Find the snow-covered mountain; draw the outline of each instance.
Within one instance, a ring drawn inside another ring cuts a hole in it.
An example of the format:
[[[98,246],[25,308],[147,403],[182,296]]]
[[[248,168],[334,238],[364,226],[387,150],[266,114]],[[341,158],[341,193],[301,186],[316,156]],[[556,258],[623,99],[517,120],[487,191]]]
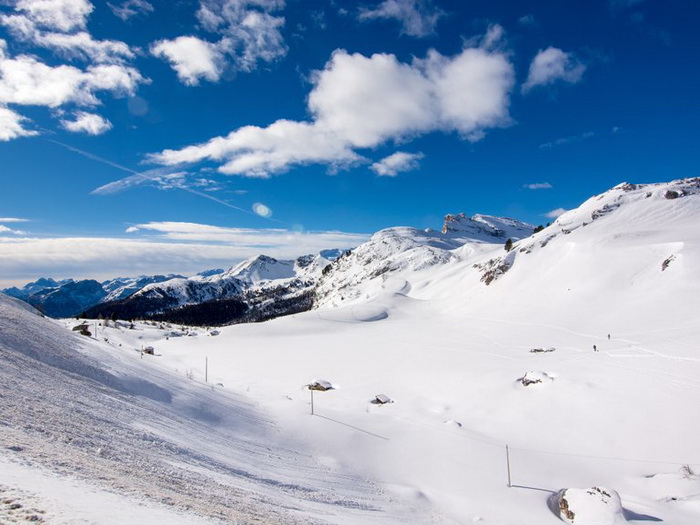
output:
[[[428,270],[436,266],[447,265],[460,259],[460,254],[473,254],[502,249],[507,241],[515,241],[531,236],[536,227],[513,219],[479,215],[469,217],[462,213],[455,215],[446,215],[442,231],[397,227],[379,231],[366,242],[339,259],[324,272],[316,291],[316,306],[329,304],[338,305],[361,298],[369,298],[382,290],[383,283],[391,276],[403,273],[411,274]]]
[[[45,480],[71,486],[79,476],[96,489],[118,490],[124,511],[149,513],[125,521],[144,523],[195,523],[203,516],[239,522],[366,524],[415,523],[521,525],[571,522],[585,524],[661,523],[689,525],[700,523],[700,460],[698,456],[700,372],[700,178],[657,184],[622,184],[593,197],[540,232],[507,230],[491,220],[453,216],[444,233],[401,228],[385,230],[323,269],[316,309],[264,323],[237,324],[212,332],[190,329],[200,337],[175,337],[168,323],[96,323],[100,335],[93,340],[61,331],[60,322],[41,318],[16,302],[0,296],[0,407],[0,493],[9,485],[23,504],[47,505],[47,522],[101,522],[83,508],[65,504],[63,514],[54,508],[63,501]],[[256,259],[229,271],[253,290],[297,277],[311,264],[279,265]],[[135,504],[136,494],[171,503],[187,515],[160,515],[165,509]],[[302,386],[321,380],[334,386],[328,392],[311,392]],[[95,492],[73,489],[80,499],[98,505]],[[138,351],[145,343],[155,347],[155,355],[141,357]],[[39,475],[39,465],[52,471]]]
[[[317,288],[316,306],[341,306],[371,300],[393,290],[414,297],[431,297],[436,293],[452,294],[458,288],[466,295],[501,297],[500,293],[489,292],[488,286],[512,290],[509,294],[511,302],[517,289],[540,295],[551,291],[543,276],[571,283],[569,290],[592,289],[594,284],[606,284],[594,287],[601,293],[617,279],[648,280],[648,286],[666,286],[673,281],[673,267],[687,264],[682,257],[683,239],[693,235],[692,228],[699,222],[697,205],[700,192],[700,178],[657,184],[638,185],[623,183],[584,202],[581,206],[562,215],[548,227],[534,233],[532,227],[511,220],[480,216],[468,218],[463,215],[447,216],[442,233],[404,228],[392,228],[378,232],[368,241],[337,261],[326,270]],[[614,258],[607,254],[606,248],[621,250]],[[504,249],[506,238],[513,241],[511,250]],[[634,277],[627,275],[633,267]]]
[[[171,320],[184,323],[210,325],[263,320],[281,315],[307,310],[311,307],[314,288],[318,278],[331,261],[321,254],[303,256],[293,260],[279,260],[263,255],[252,258],[221,272],[200,274],[187,278],[182,277],[147,285],[123,301],[106,302],[87,311],[88,315],[125,318],[154,318]],[[332,256],[332,251],[325,254]]]
[[[37,308],[45,314],[55,318],[75,316],[96,305],[105,302],[125,299],[148,284],[165,281],[180,276],[170,275],[157,275],[155,276],[143,276],[132,278],[116,278],[100,283],[94,280],[79,280],[67,279],[59,281],[49,278],[41,278],[20,288],[14,287],[0,291],[8,295],[24,301]]]

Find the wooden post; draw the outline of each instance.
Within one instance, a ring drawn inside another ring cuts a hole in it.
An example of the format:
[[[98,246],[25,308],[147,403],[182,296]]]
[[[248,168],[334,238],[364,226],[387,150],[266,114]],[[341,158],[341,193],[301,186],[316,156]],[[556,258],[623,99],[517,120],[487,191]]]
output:
[[[205,382],[208,382],[208,357],[205,357]]]
[[[310,388],[311,400],[311,415],[314,415],[314,398],[313,394],[314,390]]]
[[[506,445],[506,455],[507,463],[508,483],[508,488],[512,487],[511,480],[510,460],[509,457],[509,447],[510,446]]]

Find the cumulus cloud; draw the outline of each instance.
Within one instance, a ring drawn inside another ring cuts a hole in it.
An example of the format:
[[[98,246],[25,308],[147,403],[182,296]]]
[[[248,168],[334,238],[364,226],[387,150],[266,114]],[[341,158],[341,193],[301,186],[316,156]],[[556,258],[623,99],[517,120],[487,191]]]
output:
[[[13,10],[0,16],[0,22],[17,41],[52,51],[60,59],[80,60],[88,63],[83,66],[45,61],[32,54],[10,55],[6,40],[0,39],[0,140],[8,140],[37,133],[22,126],[28,119],[9,106],[41,106],[56,109],[69,104],[84,107],[94,107],[101,104],[100,96],[106,93],[119,97],[134,94],[139,84],[149,82],[130,63],[137,55],[125,42],[113,40],[96,40],[86,29],[88,19],[94,8],[89,0],[16,0],[10,4]],[[112,125],[105,119],[93,113],[77,112],[75,120],[62,120],[61,124],[65,129],[93,134],[105,133]],[[64,115],[62,110],[53,115]]]
[[[174,165],[209,160],[220,164],[219,171],[223,173],[257,177],[267,177],[299,164],[324,163],[334,171],[367,160],[355,150],[375,147],[388,141],[406,141],[423,134],[436,131],[457,132],[466,140],[479,141],[487,129],[510,125],[509,108],[510,94],[514,81],[513,67],[505,53],[495,48],[495,36],[501,32],[492,29],[480,45],[465,48],[457,56],[448,57],[432,50],[425,59],[415,59],[410,63],[402,63],[392,54],[379,53],[369,56],[337,50],[323,69],[312,75],[313,88],[308,98],[308,108],[313,120],[305,122],[279,120],[267,127],[245,126],[223,136],[177,150],[166,150],[150,156],[151,160],[164,165]]]
[[[35,105],[55,108],[68,103],[73,103],[83,106],[95,106],[99,104],[97,92],[106,91],[118,96],[133,94],[138,84],[144,80],[138,71],[133,68],[115,64],[90,66],[84,70],[69,65],[50,66],[29,55],[22,55],[12,58],[5,54],[0,40],[0,104]]]
[[[419,168],[419,161],[425,156],[421,153],[396,152],[373,164],[371,168],[378,176],[396,176],[399,172],[411,171]]]
[[[438,20],[445,15],[443,11],[436,7],[428,0],[384,0],[374,9],[362,8],[359,15],[360,20],[387,19],[398,20],[401,24],[401,33],[415,37],[423,37],[434,33]]]
[[[87,0],[22,0],[15,5],[15,10],[13,14],[0,16],[0,23],[6,27],[16,39],[49,49],[68,58],[77,58],[99,63],[121,63],[132,58],[136,55],[125,42],[111,40],[95,40],[85,29],[88,17],[94,8]]]
[[[532,183],[526,184],[525,183],[524,188],[532,190],[546,189],[550,189],[553,187],[550,183],[546,182],[542,182],[544,183]]]
[[[75,114],[75,120],[62,120],[61,123],[66,130],[73,132],[79,132],[86,133],[90,135],[99,135],[106,132],[112,128],[111,122],[97,114],[80,111]]]
[[[367,240],[369,235],[339,232],[297,232],[279,229],[240,229],[179,222],[159,223],[138,224],[130,229],[129,238],[100,237],[62,238],[35,238],[0,235],[0,278],[2,287],[33,280],[40,276],[68,277],[106,279],[121,275],[176,273],[193,274],[208,268],[231,266],[243,260],[263,253],[281,259],[288,259],[330,248],[351,248]]]
[[[569,210],[567,210],[563,208],[557,208],[545,214],[545,217],[552,219],[555,219],[567,212]]]
[[[565,52],[558,48],[551,47],[540,51],[531,62],[527,79],[522,88],[523,94],[538,86],[544,86],[552,84],[559,81],[575,84],[581,81],[583,74],[587,67],[579,61],[573,54]]]
[[[32,136],[38,133],[35,131],[26,129],[23,124],[25,122],[29,120],[14,111],[0,105],[0,141],[7,141],[21,137]]]
[[[224,55],[219,51],[216,45],[192,36],[182,36],[172,40],[163,40],[153,43],[150,49],[154,56],[165,59],[169,62],[180,80],[187,85],[197,85],[202,78],[213,82],[219,81],[225,62]]]
[[[197,16],[202,28],[219,38],[213,42],[194,36],[181,36],[171,40],[161,40],[151,45],[151,52],[155,56],[168,60],[182,82],[188,85],[195,85],[202,79],[217,82],[226,68],[230,68],[236,71],[252,71],[262,62],[271,62],[284,56],[287,51],[281,31],[285,21],[283,17],[273,14],[283,8],[285,4],[284,0],[201,0]]]
[[[126,0],[118,4],[107,3],[114,15],[125,21],[126,21],[136,16],[148,14],[154,11],[154,7],[149,1],[143,0]]]
[[[15,11],[21,15],[4,16],[3,19],[23,17],[32,24],[45,29],[66,32],[85,28],[88,17],[94,8],[90,0],[18,0],[15,4]]]

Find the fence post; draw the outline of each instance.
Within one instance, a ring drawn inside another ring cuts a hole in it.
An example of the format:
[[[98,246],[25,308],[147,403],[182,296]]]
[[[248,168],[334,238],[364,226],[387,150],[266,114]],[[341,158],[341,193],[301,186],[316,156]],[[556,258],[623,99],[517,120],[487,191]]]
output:
[[[313,394],[314,390],[311,388],[310,387],[311,403],[311,415],[314,415],[314,398]]]
[[[205,382],[208,382],[208,357],[205,357]]]
[[[511,480],[510,459],[509,456],[509,447],[510,446],[506,445],[506,455],[507,465],[508,481],[508,485],[507,485],[509,488],[512,487]]]

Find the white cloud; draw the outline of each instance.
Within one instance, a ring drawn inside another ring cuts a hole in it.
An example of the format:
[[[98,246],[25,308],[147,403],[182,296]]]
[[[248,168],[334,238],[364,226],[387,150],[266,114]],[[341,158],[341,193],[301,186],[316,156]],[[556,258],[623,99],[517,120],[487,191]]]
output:
[[[31,130],[27,130],[23,125],[23,123],[29,120],[18,113],[0,105],[0,141],[8,141],[19,137],[36,135],[38,132]]]
[[[15,235],[24,235],[26,232],[19,230],[15,230],[1,224],[0,225],[0,235],[7,234],[7,233]]]
[[[401,32],[407,35],[417,37],[423,37],[434,33],[437,23],[442,16],[444,16],[444,12],[436,7],[428,0],[385,0],[374,9],[368,9],[364,8],[360,10],[359,18],[362,20],[383,19],[394,19],[400,22],[402,27]]]
[[[130,238],[54,238],[0,237],[0,287],[34,280],[42,276],[106,279],[121,275],[126,276],[171,273],[193,274],[209,268],[232,266],[242,260],[263,253],[281,259],[288,259],[330,248],[351,248],[368,239],[369,235],[337,232],[306,232],[302,233],[279,229],[263,230],[227,228],[187,223],[172,222],[139,224],[131,228]]]
[[[85,106],[94,106],[100,104],[95,92],[106,91],[118,96],[133,94],[138,84],[144,81],[139,72],[132,68],[120,65],[101,65],[91,66],[84,70],[69,65],[49,66],[28,55],[20,55],[15,58],[10,58],[3,54],[0,45],[0,104],[36,105],[54,108],[69,103]]]
[[[419,160],[425,156],[421,153],[408,153],[398,151],[371,165],[371,169],[380,176],[395,176],[401,172],[416,170],[419,166]]]
[[[3,218],[0,218],[0,223],[11,223],[26,222],[30,221],[28,219],[12,217],[7,217]]]
[[[15,4],[15,11],[23,14],[27,19],[32,21],[36,25],[45,29],[67,32],[84,28],[88,17],[94,8],[91,2],[87,0],[18,0]]]
[[[573,84],[580,82],[587,67],[577,60],[574,55],[553,47],[548,48],[540,51],[533,60],[530,65],[528,77],[522,88],[523,93],[527,92],[535,87],[549,85],[559,81],[565,82]]]
[[[134,187],[148,184],[164,190],[175,189],[183,189],[191,187],[207,187],[216,183],[205,179],[200,179],[190,182],[187,177],[191,174],[185,171],[174,170],[173,168],[157,168],[141,172],[136,172],[129,176],[104,185],[97,188],[90,193],[94,195],[109,195],[118,193]]]
[[[202,78],[214,82],[218,81],[221,75],[225,60],[224,56],[217,50],[217,46],[193,36],[182,36],[172,40],[161,40],[151,45],[151,53],[157,57],[166,59],[176,72],[179,79],[187,85],[197,85]]]
[[[107,3],[107,4],[114,14],[116,16],[125,21],[139,15],[144,15],[154,11],[154,7],[149,1],[143,0],[126,0],[118,4]]]
[[[69,58],[77,58],[100,63],[119,63],[134,58],[135,54],[125,42],[111,40],[95,40],[85,29],[87,18],[93,8],[91,3],[81,0],[26,0],[15,5],[15,14],[0,16],[0,23],[8,28],[15,38],[21,41],[29,42],[37,46],[46,48]]]
[[[321,250],[334,247],[345,248],[353,247],[367,240],[370,235],[332,231],[326,232],[298,232],[280,228],[268,229],[253,229],[224,227],[195,223],[166,221],[140,224],[128,228],[128,233],[155,232],[159,234],[161,238],[176,241],[191,241],[217,243],[250,249],[254,251],[253,256],[264,252],[277,258],[279,253],[295,253],[299,255],[317,252]]]
[[[219,172],[263,178],[283,171],[294,165],[313,163],[327,164],[333,169],[343,168],[365,160],[355,149],[375,147],[387,141],[404,141],[432,131],[457,132],[464,138],[473,141],[481,139],[487,129],[508,126],[511,121],[508,113],[510,92],[514,82],[513,68],[505,53],[493,49],[498,31],[494,29],[479,47],[467,47],[455,57],[446,57],[432,50],[425,59],[402,64],[393,54],[375,54],[369,57],[340,50],[334,52],[326,67],[312,76],[314,86],[308,98],[308,107],[313,119],[308,122],[279,120],[267,127],[245,126],[221,137],[177,150],[166,150],[150,156],[153,161],[166,165],[172,165],[209,160],[220,164]]]
[[[251,177],[268,177],[273,173],[279,173],[288,169],[291,164],[326,163],[338,167],[347,166],[363,159],[351,150],[344,140],[309,123],[280,120],[265,128],[250,126],[240,128],[225,137],[217,137],[203,144],[190,146],[179,150],[166,150],[151,157],[154,161],[167,165],[196,162],[207,159],[223,163],[219,168],[219,173],[245,175]]]
[[[75,120],[71,121],[67,120],[62,120],[61,123],[66,130],[73,132],[82,132],[91,135],[99,135],[106,132],[112,128],[112,124],[106,119],[96,114],[80,111],[75,114]]]
[[[552,219],[555,219],[567,212],[569,210],[567,210],[563,208],[557,208],[545,214],[545,217]]]
[[[550,189],[553,187],[551,183],[546,182],[542,182],[544,183],[534,183],[526,184],[525,183],[524,188],[532,190],[546,189]]]
[[[138,70],[127,64],[137,55],[126,43],[114,40],[95,40],[86,28],[88,18],[94,8],[89,0],[18,0],[11,4],[13,10],[10,14],[0,15],[0,21],[19,42],[51,50],[60,58],[85,60],[89,65],[82,67],[66,64],[51,65],[36,56],[28,54],[9,55],[6,40],[0,39],[0,141],[38,134],[26,129],[22,125],[27,119],[8,106],[42,106],[55,109],[70,104],[85,107],[93,107],[102,104],[99,97],[106,92],[118,97],[134,94],[139,84],[148,82]],[[104,118],[80,112],[74,121],[62,120],[61,124],[66,129],[96,134],[106,132],[112,126]],[[56,111],[53,115],[63,115],[64,111]]]
[[[182,82],[188,85],[196,85],[201,78],[214,82],[218,81],[227,67],[237,71],[252,71],[262,62],[271,62],[284,56],[287,50],[281,31],[285,21],[283,17],[273,14],[283,8],[286,3],[282,0],[200,0],[200,7],[196,15],[203,29],[219,37],[218,41],[212,42],[193,36],[183,36],[170,40],[161,40],[151,45],[151,52],[156,56],[168,60]]]

